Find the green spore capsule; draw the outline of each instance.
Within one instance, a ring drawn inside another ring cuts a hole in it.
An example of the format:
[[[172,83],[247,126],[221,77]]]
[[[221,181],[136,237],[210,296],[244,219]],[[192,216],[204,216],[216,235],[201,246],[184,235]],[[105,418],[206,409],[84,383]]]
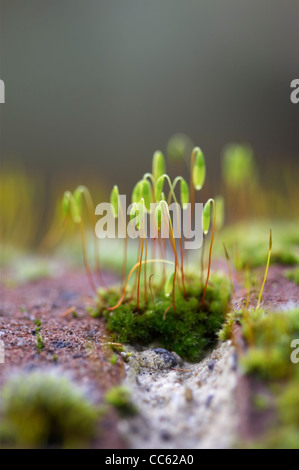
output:
[[[182,208],[185,209],[188,207],[189,201],[189,188],[187,182],[182,178],[180,181],[180,196],[181,200]]]
[[[165,177],[163,174],[162,176],[160,176],[156,182],[154,191],[155,199],[155,200],[160,202],[163,189]]]
[[[155,181],[157,181],[159,177],[163,175],[165,173],[166,169],[165,160],[163,155],[161,151],[156,151],[153,156],[152,168],[152,172],[154,180]]]
[[[135,224],[137,230],[141,229],[140,228],[140,221],[143,221],[145,209],[144,201],[142,198],[141,201],[138,203],[134,203],[131,209],[130,214],[130,220],[133,225]],[[134,222],[135,220],[136,222],[136,223]]]
[[[142,196],[142,188],[143,180],[139,181],[138,181],[134,187],[132,193],[131,201],[133,204],[139,202]]]
[[[166,297],[169,297],[171,294],[173,290],[173,284],[174,276],[174,272],[171,272],[167,278],[164,288],[164,293]]]
[[[150,212],[151,207],[150,206],[152,202],[152,197],[151,188],[150,184],[148,180],[144,179],[142,182],[141,189],[141,197],[143,198],[145,207],[148,213],[149,212]]]
[[[82,186],[78,186],[75,190],[73,194],[75,203],[77,206],[80,213],[82,212],[82,195],[83,189],[82,191]]]
[[[200,190],[202,188],[205,181],[206,174],[206,170],[205,159],[203,154],[200,148],[197,148],[197,152],[195,158],[194,167],[193,165],[192,178],[194,187],[196,190]]]
[[[62,201],[62,205],[61,203],[63,213],[66,218],[69,214],[70,216],[71,208],[71,204],[70,199],[72,196],[70,192],[71,191],[66,191],[63,196]]]
[[[110,201],[113,211],[114,218],[118,218],[118,204],[119,194],[119,190],[117,185],[114,185],[110,197]]]
[[[211,212],[211,204],[213,201],[214,200],[210,198],[206,203],[204,206],[202,216],[202,223],[203,233],[206,235],[208,233],[210,224]]]

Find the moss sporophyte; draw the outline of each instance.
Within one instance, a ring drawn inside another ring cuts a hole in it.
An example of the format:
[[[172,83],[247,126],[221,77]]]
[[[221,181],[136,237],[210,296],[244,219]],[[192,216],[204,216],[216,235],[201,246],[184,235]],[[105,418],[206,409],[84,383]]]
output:
[[[159,341],[163,346],[176,352],[182,356],[194,360],[199,359],[207,348],[213,344],[224,320],[231,292],[230,283],[226,276],[211,273],[212,252],[215,235],[223,222],[223,198],[209,198],[205,204],[196,202],[195,194],[202,189],[206,176],[205,156],[199,147],[194,147],[191,153],[190,172],[190,186],[181,175],[172,180],[166,172],[166,161],[161,151],[156,151],[153,156],[152,172],[145,173],[132,189],[131,204],[127,210],[116,184],[112,190],[107,215],[96,223],[94,213],[103,216],[104,212],[98,204],[95,213],[91,195],[84,186],[80,186],[72,193],[67,191],[62,199],[65,216],[72,219],[80,228],[84,264],[91,287],[97,295],[97,307],[92,315],[103,316],[116,341],[149,343]],[[114,233],[116,220],[118,227],[118,236],[124,240],[123,247],[122,281],[120,287],[97,288],[97,281],[101,281],[98,238],[109,238],[109,230]],[[85,199],[92,223],[95,227],[94,246],[95,260],[93,269],[87,255],[85,236],[86,227],[83,217],[83,198]],[[130,266],[127,273],[127,237],[138,239],[137,256],[135,264]],[[204,252],[210,233],[210,243],[206,267]],[[147,230],[150,221],[150,232]],[[127,225],[127,215],[130,220]],[[111,216],[108,220],[108,211]]]

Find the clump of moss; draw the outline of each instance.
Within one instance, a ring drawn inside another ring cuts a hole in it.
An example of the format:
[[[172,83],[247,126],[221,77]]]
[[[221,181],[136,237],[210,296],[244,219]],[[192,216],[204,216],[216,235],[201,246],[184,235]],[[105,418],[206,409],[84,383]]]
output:
[[[29,374],[23,374],[10,378],[4,385],[2,390],[1,413],[2,419],[1,442],[8,446],[37,447],[53,446],[58,447],[71,447],[86,444],[95,434],[97,421],[99,417],[99,412],[94,405],[86,399],[83,392],[68,379],[64,377],[58,377],[53,373],[36,371]]]
[[[218,332],[218,336],[221,341],[226,341],[232,338],[233,332],[233,327],[235,322],[239,322],[241,320],[242,316],[242,311],[237,311],[235,312],[231,312],[226,315],[226,320],[222,327]]]
[[[277,312],[262,314],[253,321],[243,322],[243,333],[246,340],[253,343],[246,354],[241,361],[246,373],[251,373],[263,379],[269,380],[282,379],[292,374],[294,366],[290,359],[291,350],[290,346],[293,339],[299,338],[299,309],[295,309],[287,312]]]
[[[297,426],[292,426],[288,427],[282,426],[283,427],[278,427],[267,435],[263,440],[253,445],[254,448],[279,449],[297,449],[299,448],[298,444],[299,440],[299,431]]]
[[[282,421],[287,425],[292,425],[297,424],[297,430],[299,433],[299,397],[298,388],[299,376],[297,373],[296,379],[292,381],[292,383],[284,390],[282,392],[278,397],[277,401],[280,411],[280,416]],[[296,443],[299,444],[299,439]]]
[[[38,319],[36,319],[34,323],[35,323],[36,327],[35,329],[36,337],[36,346],[38,354],[40,354],[45,345],[44,342],[43,338],[41,333],[42,325],[41,321]]]
[[[117,362],[117,356],[116,354],[112,354],[110,358],[110,361],[111,365],[115,365]]]
[[[257,441],[249,443],[249,447],[260,448],[298,448],[299,438],[299,373],[298,364],[293,363],[291,359],[292,347],[292,341],[299,338],[299,308],[283,312],[265,312],[260,309],[252,309],[248,310],[244,308],[243,312],[231,313],[219,334],[221,339],[231,338],[233,325],[237,321],[242,327],[243,334],[248,347],[244,355],[240,356],[240,363],[244,373],[251,375],[268,387],[268,391],[273,408],[275,424],[263,437]],[[255,404],[260,409],[267,409],[268,401],[260,397],[255,397]]]
[[[254,404],[256,410],[261,411],[266,411],[270,406],[270,402],[269,397],[262,393],[258,393],[254,396],[253,400]]]
[[[131,194],[130,225],[126,227],[126,212],[122,206],[118,186],[114,185],[110,195],[110,205],[113,218],[119,220],[123,233],[123,258],[120,290],[98,290],[97,286],[101,283],[101,277],[97,237],[102,238],[98,232],[105,227],[95,220],[94,207],[90,193],[85,186],[78,186],[73,192],[65,191],[62,201],[62,210],[66,219],[72,220],[80,229],[84,265],[91,288],[99,298],[99,308],[97,313],[105,317],[109,331],[115,332],[117,340],[123,342],[140,342],[147,344],[153,341],[160,341],[163,346],[175,351],[183,357],[193,360],[200,359],[204,351],[215,341],[216,333],[223,321],[229,295],[229,286],[223,288],[223,281],[210,282],[212,252],[216,230],[220,229],[224,220],[224,206],[222,197],[209,198],[204,205],[202,215],[196,211],[196,195],[203,187],[206,177],[205,157],[201,149],[197,146],[192,149],[190,157],[190,188],[185,178],[179,175],[172,181],[166,170],[166,162],[163,154],[159,149],[154,153],[152,161],[152,171],[144,174],[140,180],[136,182]],[[193,221],[202,233],[201,262],[197,264],[197,276],[187,276],[184,266],[184,248],[189,249],[190,245],[184,246],[184,242],[191,237],[181,232],[180,213],[187,210],[191,211],[186,215],[190,230]],[[97,226],[94,238],[94,267],[90,262],[87,249],[83,211],[83,200],[86,204],[92,223]],[[128,244],[126,240],[131,237],[139,238],[136,261],[127,276],[128,256]],[[152,277],[157,275],[157,267],[162,265],[162,276],[159,284],[153,285]],[[148,241],[151,237],[153,242],[152,259],[149,258]],[[208,262],[205,267],[205,246],[209,242]],[[167,252],[170,248],[173,260],[168,259]],[[147,231],[149,219],[153,230]],[[197,215],[201,216],[201,226],[197,220]],[[135,275],[134,287],[129,287]],[[164,294],[160,293],[164,286]],[[172,265],[171,272],[167,269]],[[173,202],[176,208],[174,213]]]
[[[217,338],[216,334],[223,323],[230,295],[230,287],[228,279],[220,275],[212,275],[210,284],[207,289],[204,306],[202,306],[202,294],[203,288],[197,276],[190,277],[186,283],[187,300],[181,292],[177,290],[175,299],[176,307],[176,312],[169,307],[170,301],[158,285],[153,285],[154,301],[148,300],[147,305],[141,304],[139,311],[137,311],[135,300],[130,300],[129,293],[122,305],[112,312],[108,311],[107,307],[115,304],[119,297],[119,290],[111,289],[102,292],[103,298],[97,313],[105,318],[108,330],[112,332],[114,339],[123,343],[141,343],[147,345],[153,342],[158,342],[166,349],[174,351],[182,357],[194,361],[201,359],[205,351],[213,345]]]
[[[295,268],[291,270],[290,270],[286,273],[286,277],[290,280],[294,282],[299,285],[299,266]]]
[[[249,351],[241,360],[241,364],[245,373],[248,373],[259,376],[259,377],[267,380],[274,379],[278,379],[286,375],[288,367],[288,365],[285,360],[284,355],[280,349],[275,349],[271,350],[263,347],[259,348],[252,347]]]
[[[262,448],[281,449],[299,449],[299,396],[298,392],[299,382],[299,375],[297,374],[288,383],[278,384],[275,387],[275,397],[274,397],[276,409],[276,425],[265,435],[261,441],[253,443],[254,447]]]
[[[110,405],[117,409],[120,415],[124,416],[128,415],[132,415],[137,413],[137,409],[131,402],[131,396],[130,392],[128,388],[124,386],[117,386],[112,388],[105,394],[105,401]]]
[[[291,351],[290,346],[292,340],[299,337],[299,309],[295,309],[285,312],[266,312],[261,309],[248,309],[244,308],[244,310],[228,314],[226,321],[218,335],[221,340],[229,340],[232,336],[234,323],[237,322],[242,326],[243,335],[249,347],[244,356],[241,357],[241,362],[244,372],[248,374],[252,374],[264,380],[279,379],[286,377],[291,371],[293,366],[290,360],[290,355]]]
[[[232,255],[233,264],[236,269],[241,270],[248,266],[253,268],[265,265],[267,256],[265,251],[266,239],[266,235],[268,231],[268,226],[263,223],[255,223],[251,222],[250,224],[246,223],[241,223],[228,226],[222,230],[221,241],[224,241],[227,248]],[[288,223],[284,221],[283,223],[271,223],[274,241],[271,256],[271,264],[278,264],[286,266],[291,265],[298,265],[299,261],[299,241],[298,237],[299,229],[298,224],[292,223]],[[216,241],[215,249],[217,254],[221,255],[223,251],[222,243]]]
[[[44,341],[42,336],[41,333],[38,333],[37,335],[36,346],[38,354],[40,354],[45,345],[44,346]]]

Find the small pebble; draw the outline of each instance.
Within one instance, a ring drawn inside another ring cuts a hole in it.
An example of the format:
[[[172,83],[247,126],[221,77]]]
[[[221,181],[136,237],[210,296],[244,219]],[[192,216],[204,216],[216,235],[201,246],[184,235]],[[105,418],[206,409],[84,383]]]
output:
[[[168,431],[161,431],[160,436],[162,440],[168,441],[170,440],[172,436],[171,435]]]
[[[179,364],[180,366],[183,364],[183,360],[182,359],[177,353],[172,351],[171,354],[175,359],[178,366]]]
[[[232,354],[231,358],[232,360],[232,364],[231,368],[233,371],[237,371],[238,365],[238,356],[236,351]]]
[[[177,364],[177,362],[173,354],[171,354],[168,350],[161,348],[156,348],[151,350],[160,356],[161,356],[165,364],[165,365],[169,365],[171,367],[175,367]]]
[[[205,404],[207,408],[209,408],[213,399],[214,395],[212,394],[210,394],[207,398],[206,402]]]
[[[52,342],[52,346],[58,349],[66,348],[71,347],[72,347],[72,343],[63,341],[64,340],[53,340]]]
[[[185,392],[185,398],[187,402],[192,402],[193,400],[193,394],[192,390],[188,387],[186,387]]]

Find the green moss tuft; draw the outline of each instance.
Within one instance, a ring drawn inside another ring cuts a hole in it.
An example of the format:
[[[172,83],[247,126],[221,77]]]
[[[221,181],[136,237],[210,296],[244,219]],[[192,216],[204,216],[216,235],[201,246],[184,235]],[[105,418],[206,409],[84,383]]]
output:
[[[293,340],[299,338],[299,308],[281,312],[266,312],[260,309],[244,309],[240,312],[235,312],[228,315],[227,320],[219,334],[220,338],[224,340],[231,338],[233,325],[237,320],[242,328],[243,334],[248,346],[245,354],[240,357],[240,363],[245,373],[254,376],[256,380],[262,381],[268,388],[268,395],[255,395],[254,404],[259,411],[267,411],[268,407],[273,408],[272,413],[275,413],[276,426],[267,431],[263,437],[257,441],[247,443],[248,447],[261,448],[299,448],[299,373],[298,364],[294,364],[291,360],[292,349],[291,344]]]
[[[222,327],[218,332],[218,336],[221,341],[226,341],[232,338],[233,332],[233,327],[235,322],[239,322],[241,320],[242,316],[242,311],[236,311],[238,312],[233,312],[226,315],[226,320]]]
[[[214,275],[207,290],[204,308],[201,304],[202,294],[202,287],[198,279],[194,276],[187,281],[187,287],[188,301],[177,289],[175,301],[176,312],[171,308],[165,313],[172,301],[165,297],[162,287],[153,286],[155,304],[150,301],[137,312],[135,301],[129,300],[129,296],[115,311],[109,311],[102,304],[98,313],[104,316],[108,330],[114,334],[114,339],[123,343],[141,343],[146,345],[157,340],[162,346],[169,350],[174,351],[182,357],[194,361],[200,360],[207,349],[212,346],[217,338],[216,333],[222,326],[230,295],[230,287],[227,278]],[[120,295],[119,291],[112,289],[104,293],[104,302],[111,306],[117,303]]]
[[[216,240],[215,253],[219,255],[223,255],[223,250],[222,242],[223,240],[231,256],[236,269],[241,270],[248,266],[252,268],[261,266],[265,266],[267,258],[267,250],[269,227],[269,223],[255,223],[251,221],[250,224],[246,223],[241,223],[225,227],[222,231],[221,243]],[[298,223],[271,221],[271,225],[273,234],[273,244],[270,263],[284,265],[299,265],[299,228]]]
[[[299,285],[299,267],[297,267],[293,269],[288,271],[286,274],[286,277],[290,280],[294,282]]]
[[[58,377],[52,373],[40,372],[33,372],[26,375],[22,374],[11,378],[4,385],[2,391],[1,414],[2,418],[1,435],[1,442],[11,446],[38,447],[54,446],[61,447],[70,447],[84,444],[94,435],[99,414],[97,410],[85,397],[82,391],[66,378]]]
[[[128,415],[132,415],[137,413],[136,407],[131,403],[130,398],[130,392],[128,388],[124,386],[118,386],[110,389],[105,396],[105,401],[110,405],[117,409],[117,410],[122,416]]]
[[[279,396],[277,400],[280,412],[280,417],[284,424],[288,426],[297,426],[297,430],[299,430],[299,398],[298,387],[299,377],[297,374],[297,379],[293,380],[291,384],[284,390],[282,392]],[[297,443],[299,447],[299,440]]]
[[[37,318],[34,322],[36,326],[35,328],[36,338],[36,346],[38,354],[40,354],[45,345],[44,342],[42,335],[40,332],[42,328],[42,324],[40,320],[38,319]]]
[[[40,332],[38,334],[37,332],[36,341],[36,346],[38,354],[40,354],[45,345],[44,342],[43,338]]]
[[[299,396],[298,392],[299,382],[299,374],[295,375],[288,383],[277,384],[275,388],[275,395],[274,399],[276,408],[276,426],[270,430],[266,434],[261,441],[253,444],[254,447],[276,449],[299,449]]]
[[[241,358],[241,365],[245,373],[249,373],[258,376],[263,379],[267,380],[274,379],[278,379],[285,376],[287,372],[288,366],[283,353],[280,349],[275,349],[271,350],[263,347],[259,348],[252,347],[245,356]]]
[[[246,339],[250,337],[254,337],[254,347],[248,349],[248,354],[242,359],[242,363],[245,368],[246,372],[254,373],[264,379],[276,379],[283,378],[292,373],[294,366],[290,359],[291,349],[290,345],[292,340],[299,337],[299,309],[294,309],[287,312],[277,312],[262,314],[251,323],[244,321],[243,328],[243,332]]]
[[[111,365],[115,365],[117,362],[117,356],[116,354],[112,354],[110,358],[110,361]]]

